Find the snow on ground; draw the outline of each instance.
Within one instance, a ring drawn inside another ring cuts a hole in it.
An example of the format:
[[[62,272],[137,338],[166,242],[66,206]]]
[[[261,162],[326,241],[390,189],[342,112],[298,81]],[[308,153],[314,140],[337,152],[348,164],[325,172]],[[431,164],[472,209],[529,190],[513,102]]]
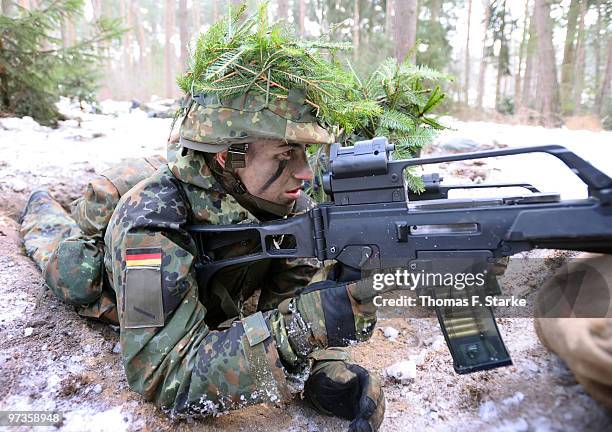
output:
[[[332,431],[346,429],[347,422],[318,415],[299,399],[284,407],[266,405],[247,408],[218,418],[177,424],[169,422],[156,408],[128,389],[117,348],[118,333],[108,326],[79,318],[70,308],[56,300],[45,286],[36,267],[22,254],[15,221],[29,191],[44,185],[65,205],[78,196],[92,174],[125,157],[164,154],[171,120],[150,118],[140,110],[131,110],[128,102],[105,101],[102,105],[103,115],[84,114],[65,104],[61,107],[71,118],[55,129],[43,128],[30,119],[0,118],[0,409],[58,409],[66,413],[62,431],[175,430],[215,430]],[[456,375],[435,319],[393,318],[382,315],[372,341],[350,349],[353,359],[380,376],[385,386],[387,409],[382,431],[458,430],[469,431],[581,431],[610,429],[612,418],[578,386],[564,365],[539,344],[530,319],[505,318],[497,320],[514,362],[514,366],[468,375]],[[432,151],[440,151],[450,139],[473,140],[480,149],[561,143],[612,175],[612,134],[477,122],[461,122],[450,119],[445,122],[455,129],[442,133]],[[438,167],[451,182],[528,181],[546,191],[562,191],[564,198],[585,196],[585,189],[562,164],[547,156],[526,155],[478,162],[455,162]],[[522,278],[509,275],[505,291],[523,295],[551,275],[555,260],[536,260]],[[406,368],[399,381],[386,370],[403,361]],[[564,258],[556,252],[538,251],[531,256]]]
[[[165,154],[171,119],[150,118],[140,109],[131,110],[128,102],[104,101],[101,110],[111,114],[105,115],[84,114],[65,104],[61,107],[72,119],[60,123],[60,127],[54,130],[39,125],[30,118],[18,119],[8,118],[0,119],[0,164],[10,162],[11,169],[0,180],[8,182],[16,192],[22,192],[32,185],[24,180],[22,173],[31,172],[39,178],[41,186],[52,184],[56,167],[71,167],[87,164],[86,169],[100,170],[121,158],[157,154]],[[583,131],[481,122],[462,122],[447,117],[445,123],[453,129],[442,132],[436,142],[441,143],[453,139],[471,139],[480,145],[494,147],[512,147],[557,144],[563,145],[608,174],[612,175],[612,132],[599,132]],[[538,153],[526,155],[514,156],[484,160],[489,171],[487,180],[503,182],[528,182],[547,192],[557,191],[562,193],[563,199],[586,197],[586,187],[563,163],[551,156]],[[426,166],[426,173],[439,169],[435,166]]]
[[[463,138],[470,139],[482,145],[488,145],[496,147],[529,147],[553,144],[561,145],[572,151],[608,175],[612,176],[612,132],[594,132],[582,130],[571,130],[564,128],[550,129],[533,126],[511,125],[483,122],[465,122],[449,119],[444,123],[455,129],[442,132],[437,140],[438,144],[452,139]],[[560,192],[563,199],[583,198],[587,194],[585,185],[560,161],[553,156],[541,153],[533,153],[525,155],[510,156],[484,160],[491,171],[487,179],[490,182],[529,182],[544,192]]]
[[[130,111],[123,103],[105,103],[102,108],[113,106],[114,115],[99,115],[82,113],[73,109],[63,111],[76,118],[60,122],[60,126],[56,129],[40,126],[32,118],[16,119],[10,118],[0,119],[0,160],[10,161],[12,168],[18,170],[43,171],[51,166],[69,166],[76,163],[88,162],[97,168],[126,157],[135,157],[157,153],[165,154],[165,145],[170,129],[171,119],[148,118],[146,113],[138,109]]]

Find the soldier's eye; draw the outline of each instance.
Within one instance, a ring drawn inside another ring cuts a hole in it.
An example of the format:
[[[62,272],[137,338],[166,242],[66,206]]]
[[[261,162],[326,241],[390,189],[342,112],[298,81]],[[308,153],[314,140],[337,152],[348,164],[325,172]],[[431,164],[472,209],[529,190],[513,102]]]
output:
[[[281,159],[290,159],[293,153],[293,149],[290,149],[280,154]]]

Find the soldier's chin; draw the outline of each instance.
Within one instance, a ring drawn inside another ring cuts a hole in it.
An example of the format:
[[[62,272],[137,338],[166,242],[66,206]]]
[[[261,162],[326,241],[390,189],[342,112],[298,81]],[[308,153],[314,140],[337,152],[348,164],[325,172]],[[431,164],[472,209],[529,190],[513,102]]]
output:
[[[296,199],[290,198],[286,196],[283,194],[282,196],[275,200],[274,201],[277,205],[284,206],[290,209],[295,205]]]
[[[277,203],[282,206],[284,206],[290,209],[295,204],[296,200],[297,199],[291,199],[283,198],[282,200],[278,200]]]

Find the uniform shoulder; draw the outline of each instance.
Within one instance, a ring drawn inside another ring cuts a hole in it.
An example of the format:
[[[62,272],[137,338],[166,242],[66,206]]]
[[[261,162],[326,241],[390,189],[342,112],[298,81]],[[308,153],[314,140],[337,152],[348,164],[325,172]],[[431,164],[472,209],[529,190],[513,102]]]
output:
[[[139,228],[170,229],[178,229],[181,224],[187,223],[188,209],[180,183],[167,167],[158,170],[151,176],[137,184],[122,197],[113,215],[111,223],[120,224],[131,229]]]

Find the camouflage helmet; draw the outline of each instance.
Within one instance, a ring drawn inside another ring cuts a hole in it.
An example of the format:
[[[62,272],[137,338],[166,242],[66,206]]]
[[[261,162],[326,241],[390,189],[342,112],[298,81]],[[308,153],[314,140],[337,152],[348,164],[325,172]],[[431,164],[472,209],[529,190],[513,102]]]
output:
[[[255,139],[275,139],[291,142],[309,144],[333,144],[333,136],[327,130],[320,126],[312,112],[312,108],[304,102],[305,98],[302,92],[291,90],[287,99],[271,98],[267,103],[265,95],[250,92],[232,99],[221,99],[215,95],[199,95],[194,97],[183,120],[180,131],[180,146],[208,153],[215,153],[225,150],[231,145],[251,142]]]

